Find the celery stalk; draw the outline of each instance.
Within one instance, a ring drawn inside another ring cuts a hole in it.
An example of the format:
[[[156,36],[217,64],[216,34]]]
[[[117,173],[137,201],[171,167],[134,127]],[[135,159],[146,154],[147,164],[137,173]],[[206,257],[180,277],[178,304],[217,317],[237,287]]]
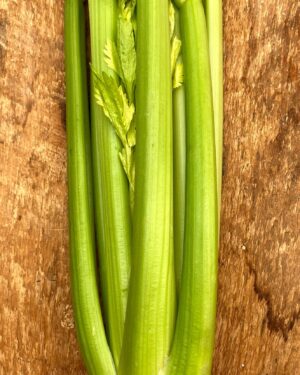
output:
[[[186,97],[187,165],[186,194],[186,214],[183,265],[178,314],[173,345],[167,367],[167,374],[178,375],[210,374],[211,370],[214,342],[216,306],[217,280],[218,213],[216,167],[213,110],[208,44],[205,15],[202,2],[198,0],[177,1],[180,8],[181,32],[183,49],[184,77]]]
[[[131,224],[128,183],[119,158],[119,153],[121,149],[121,144],[112,126],[95,100],[95,77],[92,73],[91,98],[92,120],[92,138],[93,160],[95,206],[96,218],[96,228],[100,270],[100,280],[104,318],[107,328],[109,344],[112,350],[115,363],[118,364],[122,341],[127,300],[130,265],[131,241]],[[104,49],[107,41],[115,39],[117,17],[116,0],[89,0],[89,9],[91,40],[91,56],[93,68],[98,72],[105,72],[112,74],[104,60]]]
[[[222,17],[222,0],[204,0],[209,42],[210,63],[211,69],[212,91],[213,96],[214,116],[215,131],[216,153],[217,170],[218,190],[219,221],[220,220],[221,200],[222,178],[222,161],[223,139],[223,40]]]
[[[113,361],[106,339],[101,312],[97,284],[94,236],[94,222],[93,211],[90,137],[86,71],[84,14],[82,0],[65,0],[65,52],[66,86],[67,130],[68,153],[69,218],[70,236],[71,282],[74,316],[78,338],[87,369],[90,375],[104,374],[111,375],[116,374]]]
[[[168,0],[137,0],[137,69],[136,114],[137,143],[136,148],[136,177],[133,234],[133,257],[123,344],[118,374],[150,375],[158,374],[168,353],[173,334],[175,307],[175,284],[173,250],[173,216],[172,129],[172,94],[170,52],[170,37],[168,17]]]
[[[174,146],[173,150],[174,170],[174,248],[175,270],[177,290],[177,294],[179,295],[181,275],[184,237],[185,207],[185,195],[186,173],[186,139],[185,104],[185,100],[184,85],[181,86],[173,90],[173,138]],[[179,14],[176,10],[175,34],[180,40]],[[179,61],[181,63],[181,57]]]

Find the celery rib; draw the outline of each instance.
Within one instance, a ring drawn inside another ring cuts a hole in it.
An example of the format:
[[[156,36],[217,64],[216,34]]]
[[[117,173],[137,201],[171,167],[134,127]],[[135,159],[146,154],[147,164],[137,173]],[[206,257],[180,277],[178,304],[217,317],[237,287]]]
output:
[[[137,136],[136,155],[136,177],[133,234],[133,259],[123,344],[118,374],[150,375],[158,374],[169,351],[172,338],[175,310],[175,283],[173,251],[173,218],[172,127],[172,105],[171,101],[172,89],[170,59],[170,37],[168,17],[168,0],[137,0],[137,79],[136,102],[136,126]]]
[[[103,313],[108,333],[108,339],[116,365],[118,364],[122,341],[126,309],[130,268],[131,244],[131,224],[128,182],[119,159],[119,153],[121,149],[121,144],[112,126],[95,100],[95,78],[92,74],[91,97],[92,125],[92,139],[96,227],[97,240],[100,270],[100,281],[102,296]],[[105,62],[104,55],[104,49],[107,42],[115,40],[116,32],[117,11],[115,0],[89,0],[89,9],[91,40],[91,56],[93,68],[98,72],[112,73]]]
[[[216,151],[218,198],[219,223],[220,221],[221,201],[222,179],[222,167],[223,133],[223,28],[222,5],[222,0],[204,0],[209,42],[210,63],[211,69],[212,90],[214,111],[215,137]]]
[[[87,91],[84,20],[83,6],[81,0],[65,0],[65,54],[66,76],[67,120],[68,163],[69,211],[71,278],[74,316],[79,343],[89,374],[94,375],[104,374],[111,375],[116,374],[112,357],[106,339],[101,312],[97,284],[95,255],[92,186],[89,121]]]
[[[215,149],[213,111],[208,44],[205,16],[202,2],[198,0],[186,0],[180,7],[181,30],[185,79],[186,106],[187,146],[186,214],[183,266],[178,314],[173,345],[167,367],[167,373],[173,375],[191,375],[198,374],[207,375],[211,373],[212,358],[214,343],[217,282],[218,212]]]
[[[177,291],[177,295],[179,295],[182,266],[183,249],[184,239],[185,206],[186,165],[186,138],[185,103],[184,82],[181,86],[173,90],[173,137],[174,179],[174,249],[175,271]],[[176,10],[175,27],[175,34],[179,40],[181,39],[180,35],[179,18],[178,10]],[[178,63],[182,63],[181,56]]]

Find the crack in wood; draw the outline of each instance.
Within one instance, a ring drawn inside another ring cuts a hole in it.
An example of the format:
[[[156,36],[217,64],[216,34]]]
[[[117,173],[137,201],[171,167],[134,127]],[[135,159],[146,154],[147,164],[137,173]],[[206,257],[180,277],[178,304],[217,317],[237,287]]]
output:
[[[300,311],[294,311],[291,315],[288,320],[278,314],[274,311],[269,291],[265,290],[259,285],[258,281],[257,272],[250,260],[246,258],[245,262],[251,276],[253,276],[253,288],[255,293],[260,301],[264,301],[267,309],[265,317],[262,323],[261,331],[263,331],[265,324],[266,324],[270,332],[280,333],[287,342],[290,331],[292,331],[296,323],[300,318]]]
[[[32,111],[34,103],[34,100],[28,99],[26,103],[26,110],[24,115],[24,119],[22,123],[22,128],[24,128],[26,126],[28,119],[29,116]]]

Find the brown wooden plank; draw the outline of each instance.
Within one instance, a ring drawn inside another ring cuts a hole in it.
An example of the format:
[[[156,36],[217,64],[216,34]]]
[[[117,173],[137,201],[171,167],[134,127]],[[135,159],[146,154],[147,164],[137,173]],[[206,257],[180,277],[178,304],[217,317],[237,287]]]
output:
[[[299,68],[297,49],[299,37],[299,8],[296,1],[284,0],[250,0],[241,1],[225,0],[225,131],[224,176],[217,341],[213,375],[296,375],[300,373],[300,337],[299,310],[300,306],[299,217]],[[0,5],[0,270],[0,375],[85,375],[80,357],[74,331],[71,307],[68,265],[65,115],[63,49],[63,0],[1,0]]]
[[[224,4],[225,20],[225,94],[224,175],[221,246],[220,257],[218,323],[214,374],[281,375],[300,375],[300,326],[299,322],[300,296],[300,243],[299,239],[300,209],[300,190],[299,85],[299,27],[300,23],[298,2],[286,0],[270,0],[242,1],[226,0]]]
[[[74,332],[70,296],[68,265],[68,241],[67,218],[65,116],[63,45],[63,1],[44,0],[40,1],[26,1],[0,0],[0,7],[0,161],[0,302],[0,375],[47,375],[84,374]]]

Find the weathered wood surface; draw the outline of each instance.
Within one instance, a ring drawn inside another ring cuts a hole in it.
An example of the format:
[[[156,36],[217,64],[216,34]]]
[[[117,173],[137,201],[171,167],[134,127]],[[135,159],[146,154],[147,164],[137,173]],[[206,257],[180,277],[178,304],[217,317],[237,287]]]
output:
[[[225,131],[224,174],[217,341],[213,375],[300,375],[300,288],[299,195],[300,191],[299,88],[299,8],[296,1],[284,0],[224,0],[225,26]],[[70,298],[66,190],[66,154],[63,45],[63,0],[0,0],[0,273],[0,375],[85,375],[75,337]]]

